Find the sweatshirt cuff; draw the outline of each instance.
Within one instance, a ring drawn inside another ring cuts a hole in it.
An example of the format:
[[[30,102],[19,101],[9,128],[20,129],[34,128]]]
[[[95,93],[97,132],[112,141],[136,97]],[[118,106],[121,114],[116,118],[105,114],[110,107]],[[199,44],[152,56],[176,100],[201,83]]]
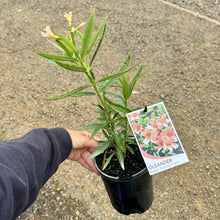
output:
[[[72,149],[72,141],[70,136],[68,132],[63,128],[51,128],[53,129],[49,129],[49,130],[53,135],[56,139],[58,143],[58,145],[60,149],[61,163],[68,157]]]

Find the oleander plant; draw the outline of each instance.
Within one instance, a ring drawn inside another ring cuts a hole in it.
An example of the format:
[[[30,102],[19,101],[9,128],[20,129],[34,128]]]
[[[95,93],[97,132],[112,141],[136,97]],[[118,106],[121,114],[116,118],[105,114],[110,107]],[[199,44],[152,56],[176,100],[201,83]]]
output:
[[[53,41],[49,40],[50,43],[60,50],[60,54],[51,54],[40,51],[37,51],[37,54],[45,58],[47,61],[60,67],[75,72],[81,72],[88,79],[88,83],[78,88],[75,88],[71,91],[52,98],[44,98],[47,100],[56,100],[70,97],[93,96],[97,96],[99,101],[98,103],[92,105],[98,114],[97,121],[83,128],[84,129],[93,129],[91,139],[101,130],[106,139],[99,144],[99,148],[94,151],[89,157],[93,158],[103,153],[102,169],[104,170],[109,164],[113,157],[116,158],[123,170],[125,169],[124,161],[128,151],[133,154],[133,150],[129,143],[135,143],[134,139],[130,135],[131,131],[127,119],[126,114],[131,112],[128,105],[129,98],[131,97],[134,87],[139,79],[148,72],[150,68],[143,70],[143,67],[138,63],[130,67],[130,57],[129,55],[115,74],[104,75],[103,78],[96,79],[95,71],[93,68],[93,64],[103,42],[106,31],[107,16],[104,20],[96,32],[94,29],[95,19],[95,12],[92,10],[87,22],[82,23],[76,27],[72,27],[72,12],[66,13],[64,14],[68,23],[68,29],[64,35],[55,35],[51,30],[49,26],[47,26],[41,36],[53,38]],[[128,74],[137,69],[132,79]],[[110,155],[106,153],[110,147],[112,150]]]

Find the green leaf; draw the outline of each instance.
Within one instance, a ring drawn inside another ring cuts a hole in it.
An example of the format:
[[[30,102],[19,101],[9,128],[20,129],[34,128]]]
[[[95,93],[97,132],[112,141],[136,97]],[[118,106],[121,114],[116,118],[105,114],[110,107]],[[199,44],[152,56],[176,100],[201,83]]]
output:
[[[90,66],[92,66],[92,64],[100,48],[104,38],[106,30],[106,24],[105,24],[102,36],[101,37],[97,47],[90,62]]]
[[[129,97],[130,96],[137,81],[137,80],[147,73],[152,67],[149,67],[145,72],[141,74],[142,68],[141,66],[140,68],[135,76],[129,85],[129,95],[130,93]]]
[[[126,59],[119,71],[114,75],[121,73],[123,73],[127,68],[130,62],[130,54]],[[105,78],[98,81],[99,82],[106,81],[104,79],[106,78],[105,76]],[[111,77],[112,76],[107,76],[107,77]]]
[[[67,47],[58,39],[56,41],[59,47],[63,49],[63,50],[66,54],[67,56],[72,57],[73,55]]]
[[[126,122],[127,121],[127,117],[126,116],[124,117],[120,117],[115,119],[115,122]]]
[[[72,95],[71,96],[71,97],[75,97],[88,96],[95,96],[96,94],[97,93],[89,92],[82,92],[80,93],[75,93]]]
[[[98,118],[96,119],[102,122],[105,122],[106,120],[106,118]]]
[[[120,112],[116,112],[113,117],[113,121],[115,118],[121,117],[119,113]]]
[[[69,39],[62,35],[59,35],[59,37],[66,45],[76,56],[78,54],[78,50],[76,46],[76,45],[73,44]]]
[[[98,82],[96,83],[101,82],[108,80],[117,78],[124,74],[128,72],[134,68],[138,65],[138,63],[136,64],[127,70],[125,71],[116,73],[116,74],[105,77],[104,78],[99,80],[100,81],[96,81]]]
[[[126,70],[130,62],[130,54],[126,59],[119,71],[120,72],[122,72]]]
[[[95,76],[93,72],[90,70],[90,73],[93,79],[95,80]]]
[[[51,98],[43,98],[46,100],[56,100],[66,98],[66,97],[74,95],[75,93],[79,93],[78,92],[83,90],[91,86],[89,85],[84,85],[86,86],[82,86],[78,88],[67,93],[63,94],[62,95]]]
[[[55,65],[59,67],[55,62],[54,60],[49,59],[45,58],[47,62]]]
[[[87,52],[91,39],[94,27],[95,18],[95,14],[94,9],[93,9],[88,20],[88,21],[84,35],[82,45],[81,52],[80,54],[82,59],[83,59]]]
[[[115,93],[107,92],[106,93],[106,94],[116,97],[116,98],[120,105],[125,107],[125,103],[124,99],[119,92],[116,91]]]
[[[60,50],[60,51],[65,52],[65,50],[61,49],[63,48],[53,42],[49,40],[48,40],[51,44]]]
[[[116,143],[120,150],[124,153],[126,153],[126,148],[124,144],[124,140],[123,139],[119,133],[114,133],[114,138]]]
[[[80,31],[76,30],[76,32],[81,42],[83,41],[83,38],[84,36]]]
[[[101,112],[99,111],[104,112],[104,108],[100,105],[92,104],[92,105],[95,109],[96,111]]]
[[[107,18],[108,17],[107,15],[100,27],[96,34],[92,40],[88,50],[88,52],[89,54],[91,50],[98,38],[101,34],[102,32],[102,36],[103,35],[102,30],[106,28],[106,24]],[[106,30],[103,31],[104,33],[105,31]]]
[[[104,97],[107,102],[109,103],[112,108],[124,114],[130,113],[132,111],[128,109],[123,106],[117,104],[113,102],[106,97]]]
[[[105,164],[107,151],[105,151],[104,154],[102,164],[102,166],[103,168]]]
[[[82,128],[81,129],[81,130],[85,130],[94,129],[99,127],[104,124],[97,123],[93,123],[91,124],[86,126]]]
[[[92,133],[91,138],[90,136],[90,140],[97,134],[99,130],[104,129],[102,128],[106,127],[106,124],[100,124],[100,126],[96,127]]]
[[[78,61],[76,59],[72,57],[62,56],[56,55],[45,53],[41,51],[37,51],[36,53],[41,56],[48,59],[52,60],[65,61],[69,61],[74,62]]]
[[[115,82],[116,79],[110,79],[112,80],[105,81],[100,85],[99,90],[101,92],[105,91],[111,84]]]
[[[93,158],[101,154],[110,146],[108,141],[105,141],[100,143],[98,148],[89,155],[89,158]]]
[[[110,162],[112,158],[115,154],[115,152],[113,152],[104,163],[103,170],[107,167]]]
[[[124,166],[124,156],[122,152],[121,152],[119,148],[116,148],[116,155],[121,166],[123,170],[125,169]]]
[[[102,131],[104,135],[107,139],[109,139],[109,135],[107,133],[103,128]]]
[[[86,69],[83,67],[72,64],[65,63],[57,61],[54,62],[61,67],[66,69],[69,70],[77,72],[86,72]]]
[[[124,74],[121,79],[118,80],[121,82],[122,88],[123,96],[125,100],[128,100],[129,96],[129,79],[128,75],[127,78]]]
[[[126,140],[128,143],[135,145],[137,145],[137,144],[136,140],[132,137],[127,137]]]
[[[127,148],[130,153],[134,155],[134,151],[131,147],[127,145]]]

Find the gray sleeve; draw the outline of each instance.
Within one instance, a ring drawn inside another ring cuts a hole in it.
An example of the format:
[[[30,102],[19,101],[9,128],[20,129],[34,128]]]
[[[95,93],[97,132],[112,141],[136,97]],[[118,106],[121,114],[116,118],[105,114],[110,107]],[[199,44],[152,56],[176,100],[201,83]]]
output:
[[[68,156],[72,148],[72,143],[68,132],[62,128],[52,128],[54,129],[39,128],[31,131],[25,135],[18,139],[5,142],[0,142],[0,219],[14,219],[17,217],[33,203],[37,196],[39,191],[49,178],[55,173],[58,168],[59,164],[63,162]]]

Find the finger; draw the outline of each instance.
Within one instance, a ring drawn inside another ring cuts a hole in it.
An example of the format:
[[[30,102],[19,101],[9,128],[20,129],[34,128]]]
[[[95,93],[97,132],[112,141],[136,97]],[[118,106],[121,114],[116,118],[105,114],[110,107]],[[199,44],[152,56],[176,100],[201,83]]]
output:
[[[90,154],[94,152],[97,148],[90,148],[92,147],[88,148],[87,150]]]
[[[102,139],[96,136],[95,136],[92,138],[96,141],[102,141]]]
[[[89,153],[88,152],[84,152],[82,155],[83,160],[85,161],[92,171],[96,173],[98,176],[99,174],[95,166],[94,161],[93,159],[89,158],[88,159]]]
[[[99,144],[94,140],[84,140],[84,144],[83,142],[82,147],[90,149],[88,148],[94,148],[94,149],[98,148]]]
[[[89,138],[91,137],[91,133],[90,133],[87,131],[79,131],[81,135],[82,135]]]
[[[93,171],[91,167],[83,160],[85,159],[80,158],[76,161],[78,162],[85,168],[91,171]]]
[[[88,137],[89,139],[91,137],[91,133],[90,133],[87,131],[81,131],[80,133],[84,136]],[[95,135],[92,139],[99,141],[103,140],[102,139],[96,136]]]

